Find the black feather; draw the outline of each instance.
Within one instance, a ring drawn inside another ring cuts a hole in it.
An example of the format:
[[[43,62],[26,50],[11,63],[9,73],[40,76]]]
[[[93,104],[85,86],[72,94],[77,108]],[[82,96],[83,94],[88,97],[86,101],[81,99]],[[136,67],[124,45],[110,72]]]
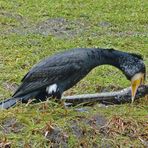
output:
[[[138,59],[143,60],[143,56],[139,54],[131,53],[129,54],[131,55],[138,58]]]

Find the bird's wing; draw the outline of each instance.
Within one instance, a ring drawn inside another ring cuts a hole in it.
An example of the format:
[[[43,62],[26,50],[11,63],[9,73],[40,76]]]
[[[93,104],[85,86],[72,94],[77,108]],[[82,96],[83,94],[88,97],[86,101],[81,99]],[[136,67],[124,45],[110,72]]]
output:
[[[50,85],[54,83],[58,83],[59,81],[63,81],[65,80],[72,75],[80,70],[82,66],[80,61],[79,63],[73,63],[60,66],[44,67],[45,66],[39,68],[35,68],[35,69],[30,71],[22,80],[22,83],[13,96],[16,97],[20,96],[25,95],[32,92],[45,88]]]

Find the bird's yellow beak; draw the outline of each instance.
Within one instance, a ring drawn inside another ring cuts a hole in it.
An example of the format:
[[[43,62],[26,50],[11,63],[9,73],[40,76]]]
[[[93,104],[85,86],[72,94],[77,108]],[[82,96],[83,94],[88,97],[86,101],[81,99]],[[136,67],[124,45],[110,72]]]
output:
[[[132,94],[132,104],[134,101],[134,99],[136,95],[137,90],[140,85],[144,84],[144,73],[138,73],[134,75],[131,80],[131,84]]]

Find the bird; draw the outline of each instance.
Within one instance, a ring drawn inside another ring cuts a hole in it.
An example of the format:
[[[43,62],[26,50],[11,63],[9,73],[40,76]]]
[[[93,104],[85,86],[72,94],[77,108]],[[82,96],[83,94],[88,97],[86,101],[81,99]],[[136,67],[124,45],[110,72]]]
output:
[[[8,109],[11,107],[15,106],[17,102],[21,102],[26,103],[31,99],[35,99],[36,102],[48,100],[46,99],[50,97],[55,98],[60,101],[63,92],[69,89],[79,82],[83,78],[94,68],[98,66],[105,65],[110,65],[115,67],[122,71],[122,72],[129,81],[131,81],[131,99],[133,103],[138,87],[144,83],[146,75],[146,67],[143,60],[142,56],[138,54],[133,53],[129,53],[111,48],[73,48],[56,54],[46,58],[42,60],[37,64],[30,69],[30,70],[23,78],[20,85],[11,98],[5,100],[0,103],[0,109]]]

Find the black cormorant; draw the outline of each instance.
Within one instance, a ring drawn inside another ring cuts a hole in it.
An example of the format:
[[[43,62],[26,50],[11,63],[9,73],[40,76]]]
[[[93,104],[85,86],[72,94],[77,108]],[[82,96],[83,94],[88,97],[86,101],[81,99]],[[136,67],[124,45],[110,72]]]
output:
[[[133,102],[138,86],[144,83],[145,76],[146,70],[143,61],[142,57],[136,54],[128,53],[112,49],[92,48],[76,48],[63,52],[62,52],[47,58],[40,62],[36,65],[26,74],[22,80],[22,83],[11,98],[4,101],[0,103],[0,108],[7,109],[13,106],[18,102],[27,102],[29,99],[34,98],[38,101],[45,101],[49,97],[54,97],[60,99],[63,92],[74,86],[78,82],[90,72],[94,67],[106,64],[114,66],[121,70],[127,79],[131,81],[132,89],[132,100]]]

